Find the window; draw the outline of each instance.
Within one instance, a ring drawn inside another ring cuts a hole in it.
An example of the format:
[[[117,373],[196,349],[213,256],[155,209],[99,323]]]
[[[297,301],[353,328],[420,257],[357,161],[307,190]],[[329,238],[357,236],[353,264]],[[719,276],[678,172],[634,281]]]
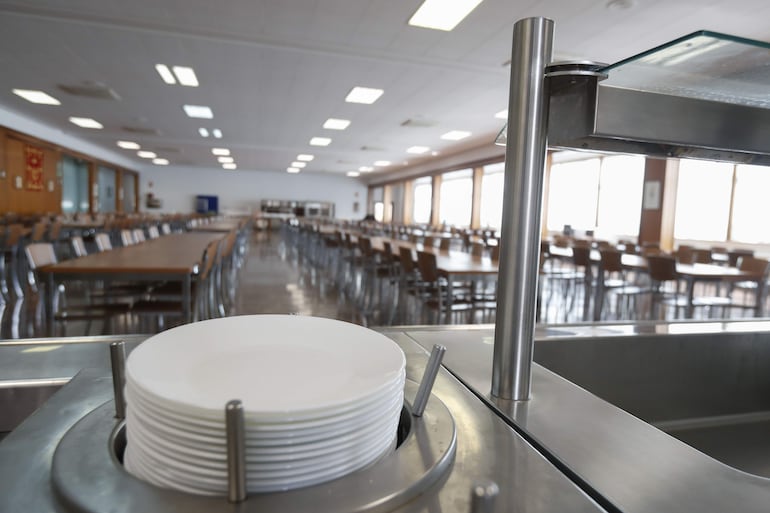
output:
[[[767,198],[767,192],[770,188],[770,169],[762,166],[737,165],[735,182],[731,231],[731,240],[747,243],[770,243],[770,203]]]
[[[728,163],[693,160],[680,160],[675,213],[674,238],[681,239],[712,241],[726,241],[729,218],[730,200],[732,187],[733,165]]]
[[[432,177],[422,177],[414,180],[413,197],[413,203],[412,222],[419,224],[430,224],[432,200]]]
[[[442,224],[461,227],[466,227],[470,225],[471,217],[473,184],[472,169],[465,169],[463,170],[446,173],[442,175],[442,179],[440,196],[439,219]]]
[[[599,191],[597,221],[597,231],[604,236],[615,236],[619,235],[634,236],[638,235],[639,230],[642,202],[645,165],[645,158],[641,156],[619,156],[602,157],[599,184]]]
[[[62,182],[63,184],[61,205],[63,213],[89,212],[89,191],[88,186],[89,176],[88,163],[74,158],[67,155],[63,155],[61,160]]]
[[[505,167],[504,162],[500,162],[484,166],[481,187],[480,225],[483,229],[488,227],[498,229],[501,227],[502,217],[504,178],[504,173]]]
[[[380,201],[378,201],[374,203],[374,215],[375,221],[379,222],[383,222],[384,218],[384,202]]]
[[[598,197],[600,169],[600,158],[585,159],[552,164],[550,172],[548,209],[547,216],[547,229],[555,231],[562,231],[565,225],[570,225],[573,229],[588,230],[595,230]]]

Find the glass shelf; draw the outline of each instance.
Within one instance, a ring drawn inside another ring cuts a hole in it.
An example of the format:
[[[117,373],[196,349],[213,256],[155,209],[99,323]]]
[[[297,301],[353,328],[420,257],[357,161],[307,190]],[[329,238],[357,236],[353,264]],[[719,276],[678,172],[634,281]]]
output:
[[[707,31],[698,31],[609,66],[600,71],[609,75],[602,85],[670,95],[770,109],[770,44],[763,42]]]

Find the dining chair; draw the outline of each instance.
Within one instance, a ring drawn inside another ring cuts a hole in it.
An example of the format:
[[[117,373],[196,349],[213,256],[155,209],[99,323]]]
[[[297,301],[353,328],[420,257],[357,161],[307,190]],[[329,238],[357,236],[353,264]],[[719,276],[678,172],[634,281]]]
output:
[[[622,253],[618,250],[610,247],[606,247],[599,250],[600,256],[600,262],[603,278],[597,285],[603,288],[602,305],[598,305],[601,319],[637,319],[641,309],[639,300],[651,292],[649,287],[636,283],[629,278],[629,274],[622,264]]]
[[[666,255],[647,255],[648,270],[652,291],[650,313],[650,319],[660,318],[659,313],[655,311],[662,306],[670,306],[674,308],[674,317],[678,317],[680,309],[687,308],[687,298],[684,291],[685,282],[678,273],[676,269],[677,260],[672,256]],[[662,318],[666,318],[664,309]]]

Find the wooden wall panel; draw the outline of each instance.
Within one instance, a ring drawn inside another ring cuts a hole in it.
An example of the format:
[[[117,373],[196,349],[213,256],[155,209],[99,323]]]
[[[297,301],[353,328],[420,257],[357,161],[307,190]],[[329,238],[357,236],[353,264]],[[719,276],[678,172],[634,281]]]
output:
[[[0,128],[0,214],[9,211],[10,194],[11,182],[7,167],[6,154],[5,148],[6,144],[6,131]]]
[[[645,243],[656,243],[660,244],[661,239],[663,208],[663,197],[665,196],[666,168],[666,160],[662,159],[646,158],[645,167],[644,183],[646,188],[651,184],[658,182],[656,186],[659,191],[657,208],[647,208],[643,205],[640,221],[639,239],[638,243],[642,245]]]
[[[52,213],[57,214],[61,212],[61,183],[60,178],[57,174],[59,155],[58,151],[28,143],[12,137],[7,137],[5,147],[5,159],[8,179],[8,198],[6,211],[22,214],[45,213]],[[29,190],[25,181],[26,159],[25,149],[28,146],[43,150],[43,190]]]

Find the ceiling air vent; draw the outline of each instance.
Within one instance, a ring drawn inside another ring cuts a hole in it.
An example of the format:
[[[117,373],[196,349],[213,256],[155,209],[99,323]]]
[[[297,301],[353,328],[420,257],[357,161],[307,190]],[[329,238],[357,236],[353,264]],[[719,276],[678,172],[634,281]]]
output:
[[[135,134],[148,135],[157,135],[155,136],[162,135],[160,131],[156,129],[144,127],[126,126],[122,126],[121,128],[123,131]]]
[[[435,126],[435,123],[429,120],[419,118],[415,119],[410,118],[402,122],[400,126],[407,127],[426,128]]]
[[[384,148],[380,147],[367,146],[365,145],[360,148],[363,151],[384,151]]]
[[[97,82],[84,82],[83,84],[75,85],[58,84],[59,89],[67,93],[75,96],[98,99],[114,100],[118,101],[122,99],[116,92],[105,84]]]

